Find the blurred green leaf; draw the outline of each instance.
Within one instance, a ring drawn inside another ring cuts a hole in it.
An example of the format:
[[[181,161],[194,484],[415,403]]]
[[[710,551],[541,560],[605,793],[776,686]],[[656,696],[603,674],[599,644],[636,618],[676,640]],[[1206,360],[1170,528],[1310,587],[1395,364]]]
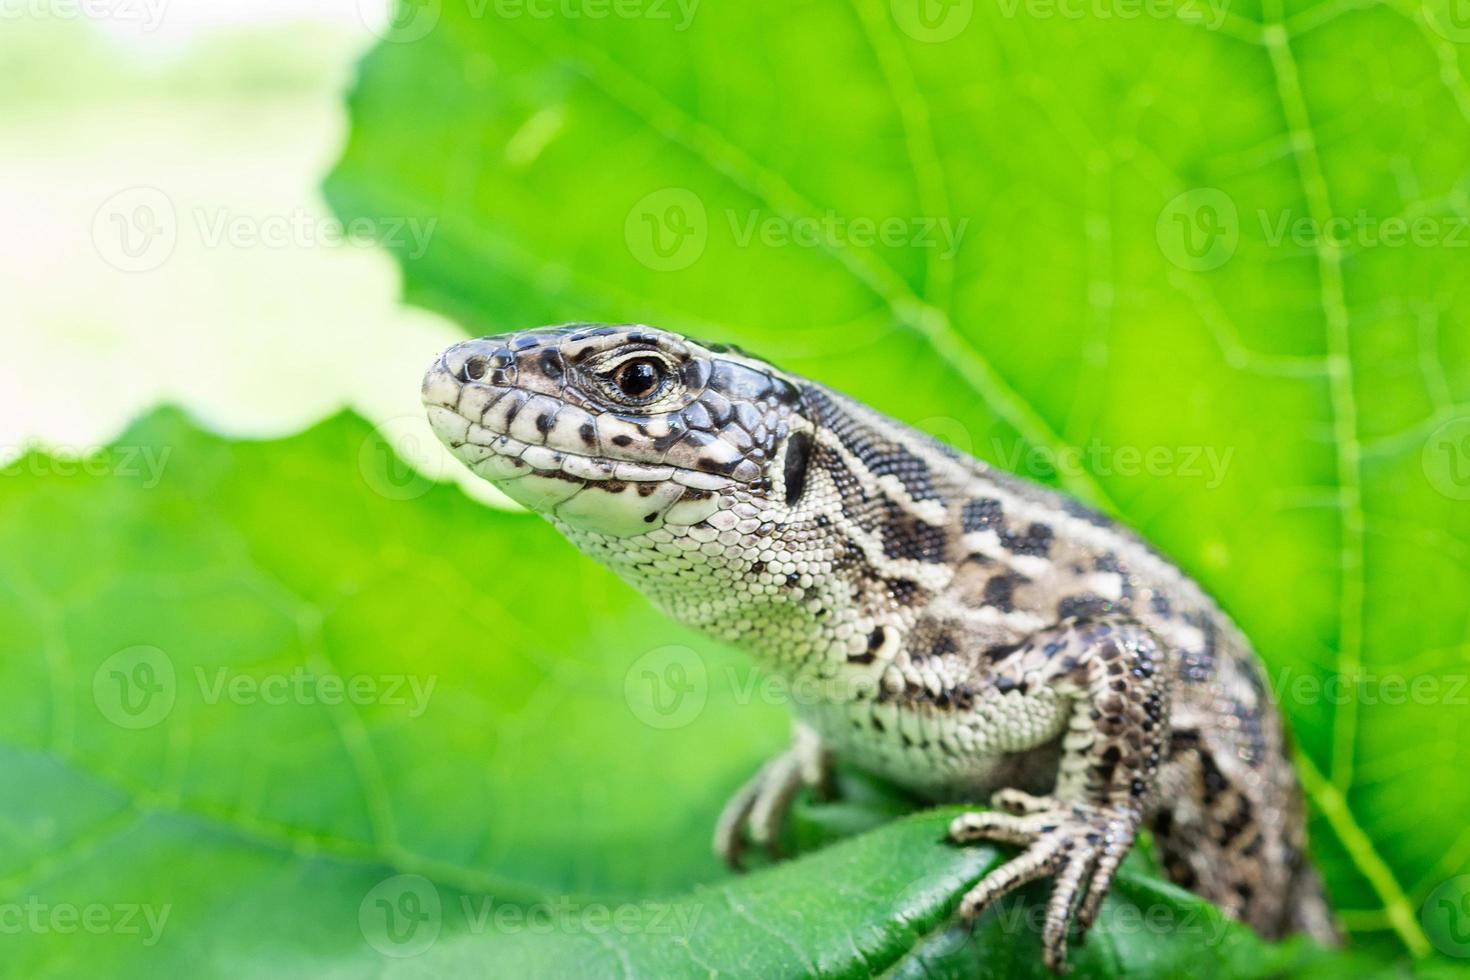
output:
[[[1313,841],[1334,898],[1360,943],[1419,954],[1459,950],[1431,893],[1470,872],[1470,780],[1464,779],[1470,615],[1470,370],[1466,40],[1446,7],[1273,2],[1086,5],[1032,2],[922,4],[914,0],[753,0],[735,5],[633,4],[608,17],[532,17],[529,5],[430,4],[362,66],[349,146],[327,189],[344,216],[439,213],[438,233],[422,256],[400,250],[409,296],[485,333],[568,319],[638,320],[746,346],[1025,475],[1055,481],[1122,516],[1204,582],[1257,642],[1302,747],[1301,770],[1314,804]]]

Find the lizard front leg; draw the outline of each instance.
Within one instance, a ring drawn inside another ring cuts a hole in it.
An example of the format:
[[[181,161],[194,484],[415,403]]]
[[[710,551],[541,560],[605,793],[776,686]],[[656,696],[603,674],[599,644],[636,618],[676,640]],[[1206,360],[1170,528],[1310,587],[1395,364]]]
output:
[[[972,920],[996,899],[1033,880],[1050,875],[1056,880],[1045,913],[1042,939],[1046,964],[1057,973],[1066,970],[1066,932],[1074,919],[1083,934],[1090,925],[1152,802],[1155,780],[1168,736],[1169,698],[1168,671],[1162,668],[1162,647],[1149,631],[1133,620],[1110,618],[1069,622],[1035,636],[995,664],[983,682],[989,689],[1031,691],[1047,688],[1068,702],[1068,721],[1054,793],[1044,798],[1005,788],[992,798],[999,810],[968,813],[953,820],[949,837],[958,843],[986,839],[1024,846],[1023,853],[989,874],[962,898],[961,916]]]
[[[815,730],[797,721],[794,725],[792,746],[767,762],[729,800],[717,821],[714,837],[714,851],[732,868],[739,870],[747,832],[751,841],[774,855],[781,828],[797,793],[804,787],[814,787],[825,793],[831,781],[832,756]]]

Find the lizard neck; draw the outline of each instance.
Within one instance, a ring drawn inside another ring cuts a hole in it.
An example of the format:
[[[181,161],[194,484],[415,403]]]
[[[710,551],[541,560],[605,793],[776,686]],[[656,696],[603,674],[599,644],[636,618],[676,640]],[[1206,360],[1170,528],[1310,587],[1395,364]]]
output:
[[[770,494],[738,488],[718,495],[712,514],[695,525],[667,525],[633,537],[611,538],[557,523],[560,530],[678,620],[750,652],[763,666],[781,674],[870,674],[895,653],[896,644],[916,616],[955,580],[963,498],[985,486],[980,466],[924,435],[817,384],[802,382],[800,411],[804,423],[800,492],[788,502]]]

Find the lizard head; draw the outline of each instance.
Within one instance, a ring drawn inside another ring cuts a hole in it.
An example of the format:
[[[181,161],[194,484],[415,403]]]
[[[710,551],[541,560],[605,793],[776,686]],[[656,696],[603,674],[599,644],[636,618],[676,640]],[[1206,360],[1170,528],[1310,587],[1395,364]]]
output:
[[[641,325],[572,324],[469,340],[450,347],[437,358],[423,381],[423,398],[433,429],[457,457],[516,501],[572,531],[623,539],[663,528],[689,528],[740,502],[768,516],[775,507],[789,507],[801,495],[811,440],[797,385],[771,366],[725,346],[700,344],[672,333]]]

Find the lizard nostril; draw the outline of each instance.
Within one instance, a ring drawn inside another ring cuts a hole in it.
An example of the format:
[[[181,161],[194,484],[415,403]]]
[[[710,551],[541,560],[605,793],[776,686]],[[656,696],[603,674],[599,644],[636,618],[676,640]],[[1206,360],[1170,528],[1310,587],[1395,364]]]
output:
[[[489,368],[489,362],[487,358],[481,355],[473,355],[465,361],[460,372],[463,380],[467,382],[478,381],[484,378]]]

